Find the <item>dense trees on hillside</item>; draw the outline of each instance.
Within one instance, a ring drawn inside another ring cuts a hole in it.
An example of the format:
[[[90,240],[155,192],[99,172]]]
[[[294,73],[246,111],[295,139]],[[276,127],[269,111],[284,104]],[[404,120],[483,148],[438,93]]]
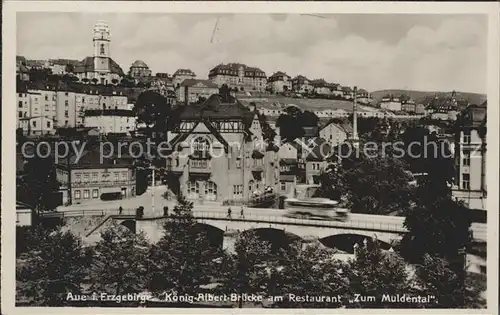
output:
[[[303,111],[299,108],[294,106],[290,106],[284,109],[284,113],[279,116],[277,121],[276,126],[280,128],[280,137],[287,141],[292,141],[297,138],[304,137],[304,127],[318,127],[319,118],[312,112],[308,111]]]

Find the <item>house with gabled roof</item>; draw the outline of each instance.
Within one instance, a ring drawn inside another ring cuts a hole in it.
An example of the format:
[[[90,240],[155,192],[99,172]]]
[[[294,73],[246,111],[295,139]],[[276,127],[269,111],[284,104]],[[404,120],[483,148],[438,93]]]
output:
[[[213,94],[205,102],[180,105],[174,109],[174,122],[167,135],[169,146],[172,151],[166,158],[166,165],[172,176],[168,183],[169,188],[175,192],[180,192],[190,200],[222,201],[227,200],[232,202],[245,203],[249,201],[251,193],[257,189],[261,190],[268,186],[275,187],[279,182],[278,162],[276,152],[267,150],[263,139],[257,111],[242,104],[239,100],[228,94]]]

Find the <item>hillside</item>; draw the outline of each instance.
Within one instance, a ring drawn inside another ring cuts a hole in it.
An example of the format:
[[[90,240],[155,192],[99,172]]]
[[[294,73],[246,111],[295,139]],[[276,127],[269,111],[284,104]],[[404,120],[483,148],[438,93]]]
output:
[[[395,96],[399,96],[403,94],[409,95],[415,102],[420,103],[424,103],[425,99],[434,97],[437,94],[442,97],[451,97],[452,92],[434,92],[424,91],[402,90],[395,89],[395,90],[387,89],[389,90],[382,90],[371,92],[372,97],[378,102],[385,96],[388,94],[392,94]],[[463,98],[471,104],[479,104],[483,103],[486,99],[486,95],[482,94],[472,93],[467,93],[457,92],[457,99]]]

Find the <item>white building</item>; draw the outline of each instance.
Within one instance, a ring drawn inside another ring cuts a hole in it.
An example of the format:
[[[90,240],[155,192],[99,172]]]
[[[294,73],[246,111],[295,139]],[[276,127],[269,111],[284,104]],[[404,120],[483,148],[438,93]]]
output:
[[[280,93],[293,90],[292,89],[292,82],[291,77],[286,74],[286,73],[279,71],[278,71],[268,78],[267,82],[267,86],[269,90],[273,93]]]
[[[101,134],[118,133],[128,133],[136,130],[136,118],[133,112],[128,110],[122,109],[109,109],[105,110],[89,110],[85,111],[84,122],[84,127],[97,128]]]
[[[457,123],[459,127],[456,133],[455,158],[455,162],[457,173],[455,177],[455,184],[452,191],[453,196],[458,200],[462,200],[470,209],[486,210],[487,198],[486,163],[486,124],[487,112],[486,103],[479,106],[471,105],[462,112]]]
[[[192,70],[188,69],[179,69],[173,74],[172,78],[172,82],[174,86],[175,89],[179,88],[181,83],[185,80],[188,79],[195,79],[196,77],[196,75]]]
[[[52,119],[48,117],[42,116],[34,116],[27,118],[21,118],[19,121],[19,127],[23,129],[23,133],[30,136],[51,135],[55,133],[54,124]]]
[[[386,96],[381,100],[380,104],[380,108],[383,109],[391,111],[395,111],[397,112],[402,110],[402,106],[401,101],[399,98],[391,96]]]

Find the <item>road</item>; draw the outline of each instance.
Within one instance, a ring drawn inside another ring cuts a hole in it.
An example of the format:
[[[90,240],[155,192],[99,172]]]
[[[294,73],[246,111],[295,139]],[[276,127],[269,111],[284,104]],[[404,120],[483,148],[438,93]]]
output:
[[[177,202],[173,200],[167,201],[162,196],[165,191],[165,186],[160,186],[153,189],[149,188],[147,192],[140,196],[128,199],[104,202],[99,200],[89,202],[83,205],[76,204],[66,207],[58,207],[57,212],[71,212],[81,210],[101,210],[108,214],[115,214],[120,206],[124,209],[124,213],[131,213],[140,206],[144,207],[146,217],[162,216],[163,212],[163,207],[168,205],[170,214]],[[345,223],[336,221],[335,224],[340,225],[367,227],[381,227],[385,226],[390,227],[397,226],[397,230],[403,229],[404,217],[361,214],[352,213]],[[218,217],[224,218],[227,213],[229,206],[223,206],[218,202],[205,201],[201,204],[195,201],[193,212],[195,216],[204,216],[208,213],[214,214]],[[284,216],[286,210],[270,208],[249,208],[245,207],[244,210],[245,215],[248,219],[269,217],[277,218],[281,221],[292,221]],[[471,228],[475,239],[483,241],[487,240],[486,224],[478,223],[473,223]],[[240,213],[240,206],[231,206],[233,218],[238,218]],[[316,220],[300,220],[303,221],[309,221],[313,224],[319,222]],[[153,192],[154,190],[154,213],[152,208]]]

